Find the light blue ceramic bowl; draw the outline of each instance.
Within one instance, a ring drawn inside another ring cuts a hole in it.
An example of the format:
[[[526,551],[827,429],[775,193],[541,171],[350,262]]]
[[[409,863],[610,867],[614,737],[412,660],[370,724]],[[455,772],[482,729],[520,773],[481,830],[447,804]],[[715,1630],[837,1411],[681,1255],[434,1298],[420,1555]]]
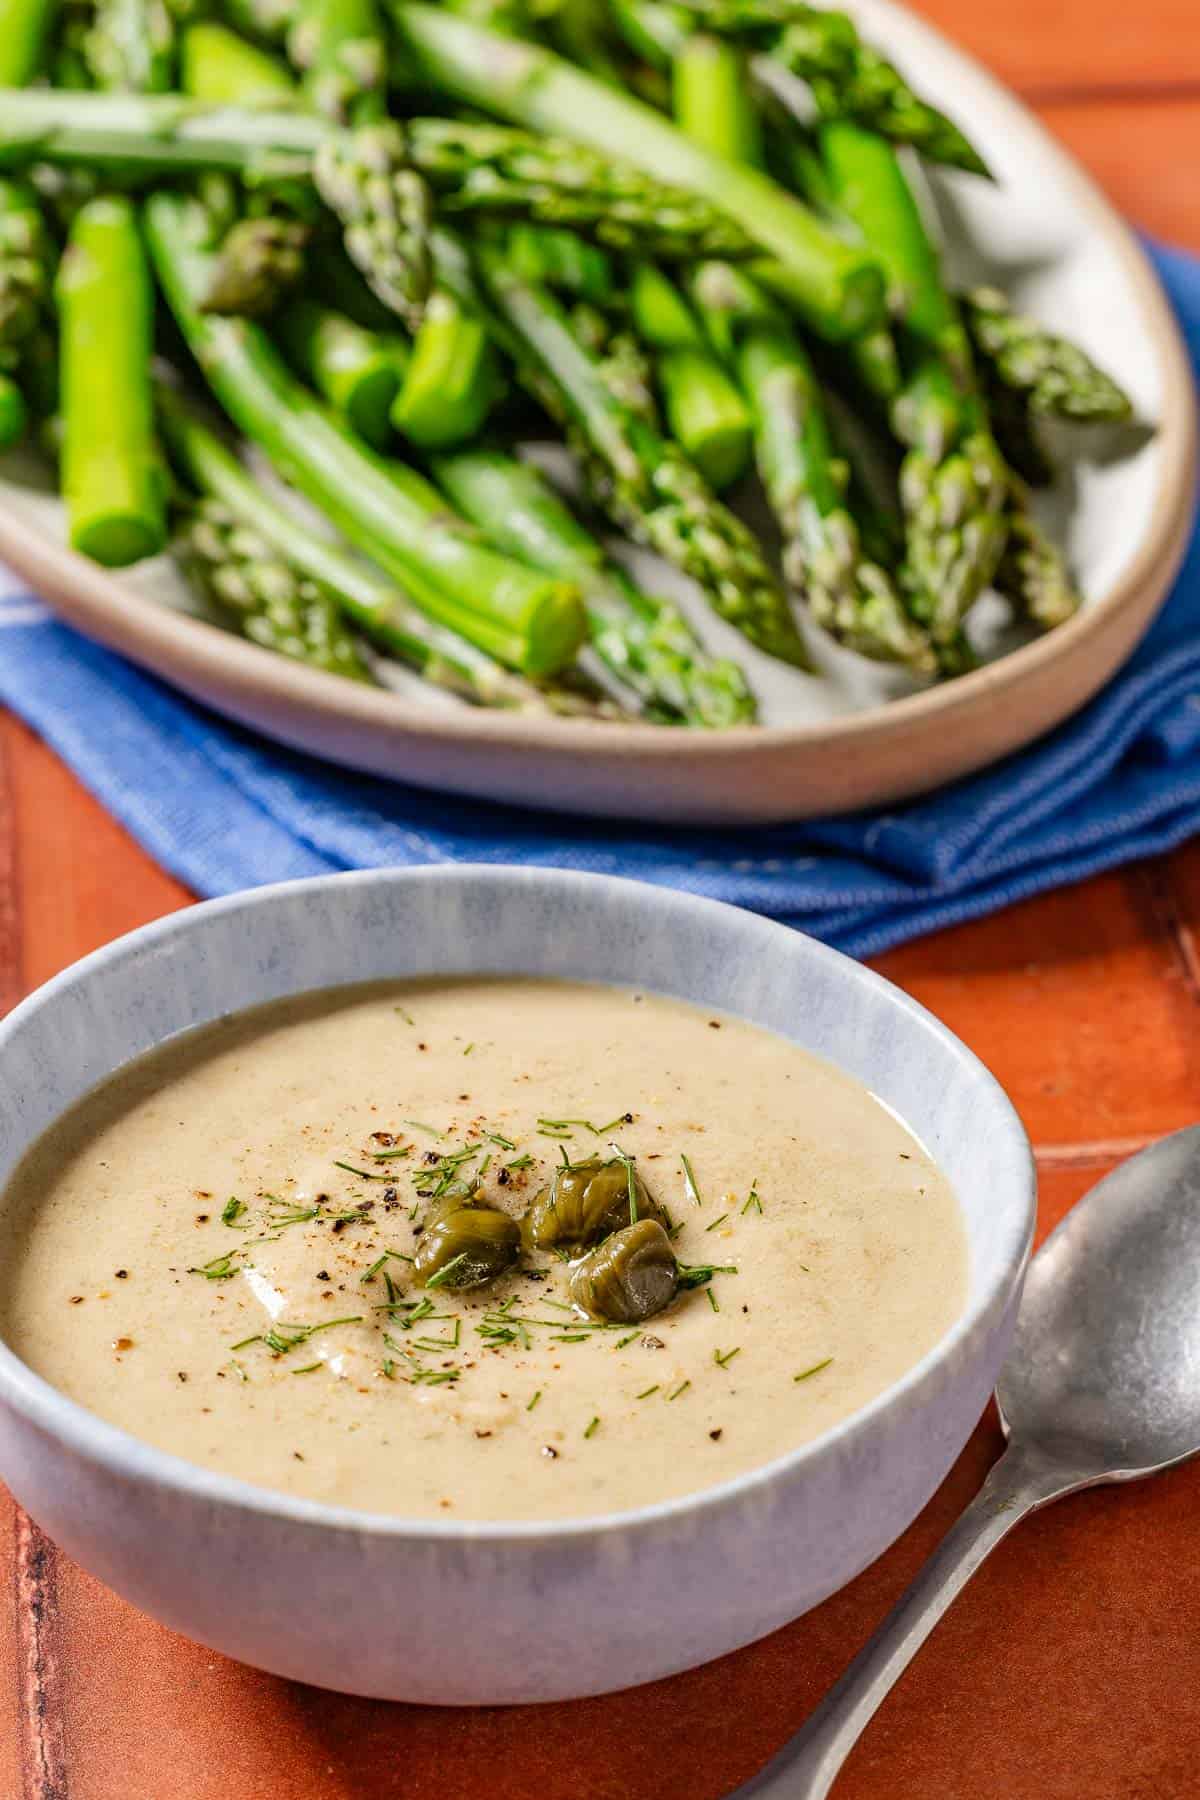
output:
[[[877,976],[806,937],[725,906],[619,880],[559,872],[460,867],[347,875],[257,890],[174,914],[83,960],[33,995],[0,1025],[0,1181],[58,1113],[122,1063],[201,1021],[279,997],[363,979],[476,972],[548,975],[632,984],[726,1010],[783,1034],[864,1081],[915,1130],[956,1185],[970,1243],[969,1303],[957,1324],[898,1384],[833,1430],[762,1468],[684,1499],[615,1515],[543,1524],[404,1521],[287,1498],[198,1468],[139,1442],[65,1399],[0,1344],[0,1473],[29,1512],[78,1561],[163,1623],[230,1655],[288,1676],[353,1693],[425,1702],[499,1704],[587,1695],[646,1681],[695,1665],[772,1631],[844,1585],[898,1536],[940,1483],[981,1412],[1009,1343],[1030,1244],[1036,1183],[1027,1139],[1007,1096],[977,1059],[925,1010]]]

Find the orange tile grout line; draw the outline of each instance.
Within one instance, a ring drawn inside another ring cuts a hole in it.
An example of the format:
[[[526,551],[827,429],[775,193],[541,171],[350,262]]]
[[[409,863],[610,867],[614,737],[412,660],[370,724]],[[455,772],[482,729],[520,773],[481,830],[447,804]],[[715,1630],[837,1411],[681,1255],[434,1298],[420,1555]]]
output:
[[[1186,78],[1178,80],[1161,80],[1065,83],[1006,83],[1025,104],[1035,107],[1066,106],[1098,106],[1109,104],[1161,103],[1167,105],[1200,102],[1200,81]],[[995,70],[999,80],[1004,81],[1003,71]]]

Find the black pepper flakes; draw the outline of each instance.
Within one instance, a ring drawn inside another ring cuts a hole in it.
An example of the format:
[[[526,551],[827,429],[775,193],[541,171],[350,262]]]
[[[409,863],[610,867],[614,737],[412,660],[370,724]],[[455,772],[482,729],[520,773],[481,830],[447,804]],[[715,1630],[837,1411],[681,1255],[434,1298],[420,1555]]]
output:
[[[722,1428],[717,1428],[710,1431],[708,1435],[713,1442],[721,1440],[722,1435]]]
[[[129,1271],[123,1268],[115,1270],[115,1278],[123,1280],[128,1278]]]
[[[543,1445],[540,1452],[543,1456],[553,1460],[558,1458],[559,1453],[552,1445]]]
[[[327,1281],[331,1280],[331,1276],[327,1270],[323,1269],[317,1272],[317,1279],[323,1281]]]

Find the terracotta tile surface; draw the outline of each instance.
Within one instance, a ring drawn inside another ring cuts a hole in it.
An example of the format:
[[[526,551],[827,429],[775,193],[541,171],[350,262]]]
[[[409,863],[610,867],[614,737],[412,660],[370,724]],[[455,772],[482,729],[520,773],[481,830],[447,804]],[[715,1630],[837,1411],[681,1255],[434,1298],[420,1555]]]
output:
[[[0,1492],[0,1800],[578,1800],[720,1800],[800,1724],[972,1495],[1001,1445],[995,1420],[986,1417],[937,1497],[899,1543],[841,1594],[776,1636],[707,1668],[624,1696],[532,1711],[443,1711],[369,1704],[287,1684],[221,1659],[158,1628],[56,1553]],[[1188,1800],[1200,1792],[1200,1563],[1195,1554],[1200,1465],[1141,1485],[1078,1496],[1026,1522],[969,1586],[862,1741],[837,1788],[838,1800]],[[1042,1234],[1124,1153],[1200,1114],[1200,851],[1195,846],[1161,863],[1112,875],[895,952],[879,965],[958,1029],[1010,1088],[1040,1149]],[[1193,0],[1005,0],[922,0],[923,9],[1035,98],[1048,122],[1137,222],[1200,247],[1200,9]],[[83,952],[187,900],[15,721],[0,718],[0,1008]]]

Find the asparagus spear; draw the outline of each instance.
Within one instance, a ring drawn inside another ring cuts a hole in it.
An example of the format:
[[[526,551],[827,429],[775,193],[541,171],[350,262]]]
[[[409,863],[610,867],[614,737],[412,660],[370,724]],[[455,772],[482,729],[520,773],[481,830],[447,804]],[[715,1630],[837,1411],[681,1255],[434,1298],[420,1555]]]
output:
[[[214,106],[263,102],[284,102],[295,97],[296,86],[287,68],[275,56],[244,39],[226,26],[206,20],[188,25],[183,32],[180,49],[180,86],[187,95]]]
[[[499,393],[499,381],[494,355],[483,320],[453,294],[435,287],[413,342],[411,357],[390,416],[395,429],[423,450],[444,449],[467,441],[478,433]]]
[[[1033,319],[1014,310],[1006,295],[993,288],[977,288],[963,298],[964,316],[978,359],[997,381],[1022,396],[1034,415],[1061,417],[1077,421],[1124,422],[1133,411],[1128,396],[1077,344],[1046,329]]]
[[[25,342],[38,326],[49,298],[50,282],[51,242],[34,190],[25,183],[0,176],[0,369],[13,367]]]
[[[750,531],[716,499],[698,471],[613,391],[596,359],[581,345],[560,305],[547,291],[524,282],[494,245],[480,245],[477,260],[489,297],[514,344],[520,369],[531,376],[536,391],[570,432],[597,501],[630,537],[656,550],[698,582],[716,611],[762,649],[802,668],[809,662],[784,596]]]
[[[305,88],[316,109],[340,123],[366,124],[384,116],[387,61],[381,19],[374,0],[300,0],[287,39],[288,56],[305,72]]]
[[[353,639],[343,624],[333,596],[242,519],[215,499],[202,499],[184,508],[176,539],[177,552],[195,581],[246,638],[275,652],[327,672],[358,680],[370,679]]]
[[[426,617],[394,583],[311,528],[271,497],[250,475],[219,437],[172,393],[160,397],[159,413],[173,462],[190,486],[222,507],[320,592],[333,596],[344,616],[383,650],[419,671],[426,680],[477,704],[540,713],[560,709],[552,695],[508,671],[463,638]]]
[[[835,340],[851,336],[873,324],[882,311],[882,284],[872,257],[844,242],[760,171],[728,163],[696,144],[650,108],[579,71],[539,46],[504,38],[440,9],[390,0],[404,48],[429,84],[453,98],[605,152],[618,145],[623,156],[657,181],[683,188],[708,206],[718,206],[770,258],[778,259],[817,328]],[[698,254],[722,255],[719,248],[694,246]]]
[[[166,540],[163,470],[154,437],[150,377],[153,311],[152,287],[132,205],[124,198],[101,198],[86,204],[76,216],[58,272],[57,294],[60,335],[63,432],[61,472],[71,546],[110,566],[122,566],[158,552]]]
[[[0,4],[0,87],[22,87],[34,80],[42,71],[51,23],[57,10],[57,0],[3,0]]]
[[[174,88],[177,44],[175,22],[166,0],[96,0],[93,21],[83,41],[84,60],[97,88],[135,93],[164,93]]]
[[[1009,475],[994,441],[974,380],[969,340],[954,300],[944,285],[937,255],[893,149],[883,138],[840,120],[822,128],[823,158],[836,201],[883,262],[908,345],[905,387],[892,406],[893,426],[908,450],[902,467],[901,494],[907,520],[907,562],[913,612],[927,624],[936,644],[951,644],[971,606],[993,577],[1004,546]]]
[[[347,423],[354,432],[376,450],[385,450],[394,438],[390,416],[411,353],[407,341],[398,336],[383,336],[360,326],[340,312],[299,297],[286,307],[275,323],[276,335],[294,366]]]
[[[267,212],[236,220],[223,237],[203,302],[203,310],[222,315],[261,318],[273,313],[305,273],[305,254],[311,233],[305,221],[284,214]]]
[[[761,167],[763,163],[762,136],[757,108],[749,97],[746,60],[739,49],[711,35],[698,34],[682,38],[671,59],[672,109],[676,121],[694,141],[732,162]]]
[[[578,592],[568,584],[535,575],[482,547],[431,486],[404,465],[384,460],[358,443],[314,397],[292,378],[260,327],[248,322],[202,315],[197,306],[210,274],[211,221],[197,201],[164,192],[152,196],[146,208],[147,233],[160,284],[177,323],[213,391],[235,423],[356,546],[407,587],[421,608],[506,665],[533,675],[551,674],[571,661],[585,632]]]
[[[525,279],[598,305],[612,304],[616,297],[616,284],[611,257],[606,251],[570,230],[540,225],[517,223],[508,228],[505,251],[513,264]]]
[[[492,543],[523,561],[577,584],[589,616],[591,645],[615,675],[649,704],[695,726],[722,727],[754,718],[754,701],[736,664],[708,656],[677,609],[643,594],[608,558],[537,469],[495,449],[468,449],[433,459],[435,477],[458,509],[478,526]]]
[[[1065,622],[1078,611],[1081,601],[1071,579],[1065,557],[1032,516],[1023,484],[1015,482],[1010,493],[1007,542],[995,576],[996,590],[1011,600],[1017,611],[1042,630],[1051,630]]]
[[[657,351],[656,371],[665,415],[673,437],[715,490],[727,487],[744,473],[749,462],[753,421],[744,399],[709,347],[701,327],[685,300],[661,270],[650,264],[639,264],[634,272],[630,290],[631,315],[641,339]]]
[[[707,0],[614,0],[613,15],[627,42],[639,54],[666,67],[689,32],[700,29],[747,43],[752,48],[747,71],[758,92],[793,112],[796,105],[789,78],[799,78],[807,88],[813,110],[820,119],[847,118],[898,143],[909,145],[929,160],[987,175],[986,164],[958,127],[942,113],[919,98],[895,68],[876,49],[862,41],[848,14],[791,0],[719,0],[713,5]]]

